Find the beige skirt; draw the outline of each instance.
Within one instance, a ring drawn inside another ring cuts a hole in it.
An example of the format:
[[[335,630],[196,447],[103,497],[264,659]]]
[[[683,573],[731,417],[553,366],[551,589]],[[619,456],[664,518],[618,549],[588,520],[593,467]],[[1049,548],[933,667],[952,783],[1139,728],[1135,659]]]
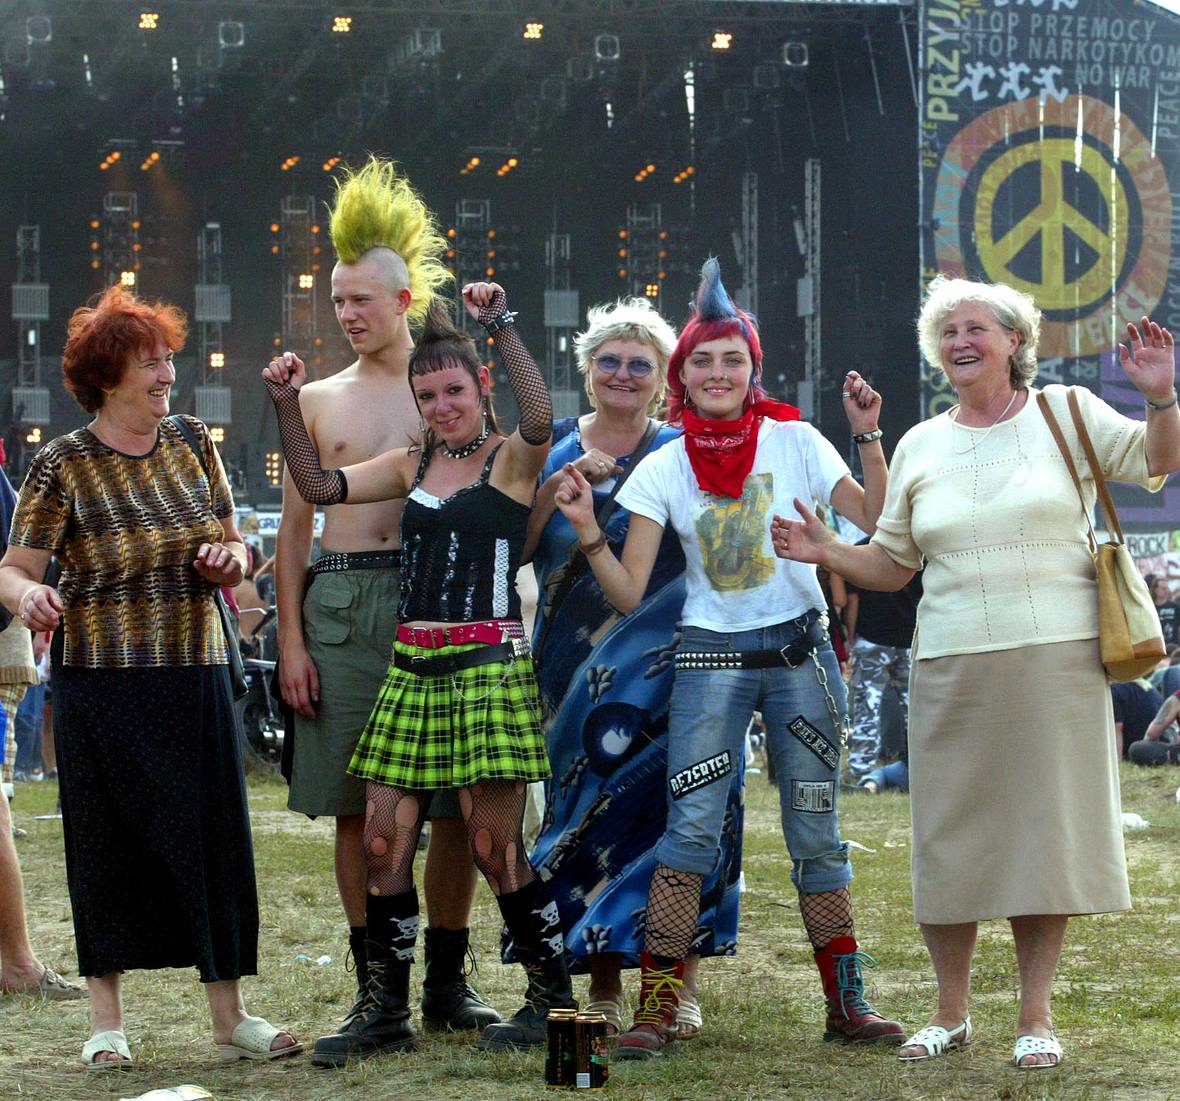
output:
[[[1083,914],[1126,910],[1131,907],[1121,825],[1121,807],[1111,699],[1095,639],[927,659],[916,654],[911,666],[909,756],[913,834],[912,868],[915,917],[919,923],[950,924],[1030,914]]]

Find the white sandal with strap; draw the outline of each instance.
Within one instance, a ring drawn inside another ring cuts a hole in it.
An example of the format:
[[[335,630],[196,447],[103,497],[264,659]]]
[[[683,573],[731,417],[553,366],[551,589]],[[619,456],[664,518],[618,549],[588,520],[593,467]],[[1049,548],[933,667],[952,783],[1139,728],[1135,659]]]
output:
[[[922,1054],[899,1054],[898,1059],[905,1064],[938,1057],[966,1046],[973,1040],[973,1029],[969,1015],[961,1024],[950,1030],[936,1025],[928,1025],[904,1041],[900,1048],[920,1047],[924,1049]]]
[[[248,1016],[234,1028],[228,1044],[216,1044],[221,1062],[232,1062],[240,1059],[255,1060],[269,1060],[294,1055],[302,1051],[302,1044],[297,1041],[288,1046],[272,1049],[271,1045],[277,1036],[286,1033],[285,1029],[276,1028],[263,1018]]]
[[[605,1019],[608,1031],[608,1037],[616,1036],[623,1031],[623,1002],[612,999],[601,999],[590,1003],[585,1008],[585,1012],[594,1013],[601,1013]]]
[[[102,1072],[113,1070],[127,1070],[132,1068],[133,1063],[129,1047],[124,1033],[119,1030],[107,1030],[95,1034],[84,1043],[82,1050],[82,1061],[87,1071]],[[116,1059],[95,1059],[100,1054],[109,1052],[117,1055]]]
[[[1064,1059],[1063,1047],[1052,1032],[1048,1038],[1031,1035],[1020,1036],[1017,1040],[1014,1053],[1014,1064],[1018,1069],[1025,1070],[1051,1069],[1060,1065]],[[1055,1056],[1054,1060],[1050,1062],[1023,1063],[1022,1061],[1026,1056],[1044,1054]]]

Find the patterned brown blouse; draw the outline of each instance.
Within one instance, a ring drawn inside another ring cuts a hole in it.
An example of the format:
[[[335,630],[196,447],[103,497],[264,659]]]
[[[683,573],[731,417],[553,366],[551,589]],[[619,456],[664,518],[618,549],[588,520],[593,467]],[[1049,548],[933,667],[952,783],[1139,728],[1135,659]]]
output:
[[[162,421],[155,448],[144,456],[129,456],[107,447],[85,427],[51,441],[36,455],[20,492],[9,538],[10,545],[54,552],[64,571],[58,589],[64,604],[64,663],[71,666],[106,668],[224,664],[227,660],[224,634],[213,598],[215,587],[198,574],[192,564],[201,543],[220,540],[225,536],[219,519],[234,514],[232,492],[206,426],[188,416],[216,482],[211,504],[209,484],[197,456],[173,424]]]

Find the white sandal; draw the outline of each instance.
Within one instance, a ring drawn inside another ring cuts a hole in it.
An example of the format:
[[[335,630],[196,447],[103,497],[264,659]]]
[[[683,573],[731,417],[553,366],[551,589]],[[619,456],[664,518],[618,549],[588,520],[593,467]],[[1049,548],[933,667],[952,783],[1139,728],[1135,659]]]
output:
[[[1020,1036],[1017,1040],[1014,1053],[1014,1063],[1017,1068],[1023,1070],[1038,1070],[1051,1069],[1060,1065],[1064,1059],[1063,1047],[1052,1032],[1048,1038],[1031,1035]],[[1055,1056],[1055,1060],[1051,1062],[1038,1062],[1025,1064],[1020,1061],[1028,1055],[1045,1054]]]
[[[590,1013],[601,1013],[605,1019],[608,1037],[614,1037],[623,1031],[623,1021],[622,1014],[625,1006],[621,1000],[603,999],[591,1002],[586,1006],[584,1011]]]
[[[271,1045],[276,1037],[285,1033],[291,1035],[287,1030],[275,1027],[263,1018],[247,1016],[233,1030],[228,1044],[215,1044],[221,1062],[231,1062],[241,1059],[265,1061],[295,1055],[302,1051],[302,1044],[297,1041],[288,1046],[272,1049]]]
[[[966,1046],[973,1040],[973,1029],[969,1015],[961,1024],[950,1030],[937,1025],[928,1025],[903,1042],[901,1048],[918,1047],[925,1049],[923,1054],[911,1055],[899,1054],[898,1059],[905,1064],[938,1057]]]
[[[134,1065],[125,1035],[121,1030],[112,1029],[97,1033],[85,1042],[82,1049],[82,1061],[87,1071],[102,1072],[117,1070],[129,1070]],[[96,1059],[96,1055],[110,1052],[116,1055],[116,1059]]]

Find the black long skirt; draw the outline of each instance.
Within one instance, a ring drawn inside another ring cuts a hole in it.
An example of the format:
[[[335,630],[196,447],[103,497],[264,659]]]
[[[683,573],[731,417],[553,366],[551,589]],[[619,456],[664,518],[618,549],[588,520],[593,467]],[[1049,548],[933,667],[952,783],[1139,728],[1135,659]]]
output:
[[[67,869],[80,975],[99,976],[118,970],[196,966],[202,982],[234,979],[257,972],[258,904],[243,766],[226,665],[129,669],[88,669],[54,664],[53,670],[54,714]]]

